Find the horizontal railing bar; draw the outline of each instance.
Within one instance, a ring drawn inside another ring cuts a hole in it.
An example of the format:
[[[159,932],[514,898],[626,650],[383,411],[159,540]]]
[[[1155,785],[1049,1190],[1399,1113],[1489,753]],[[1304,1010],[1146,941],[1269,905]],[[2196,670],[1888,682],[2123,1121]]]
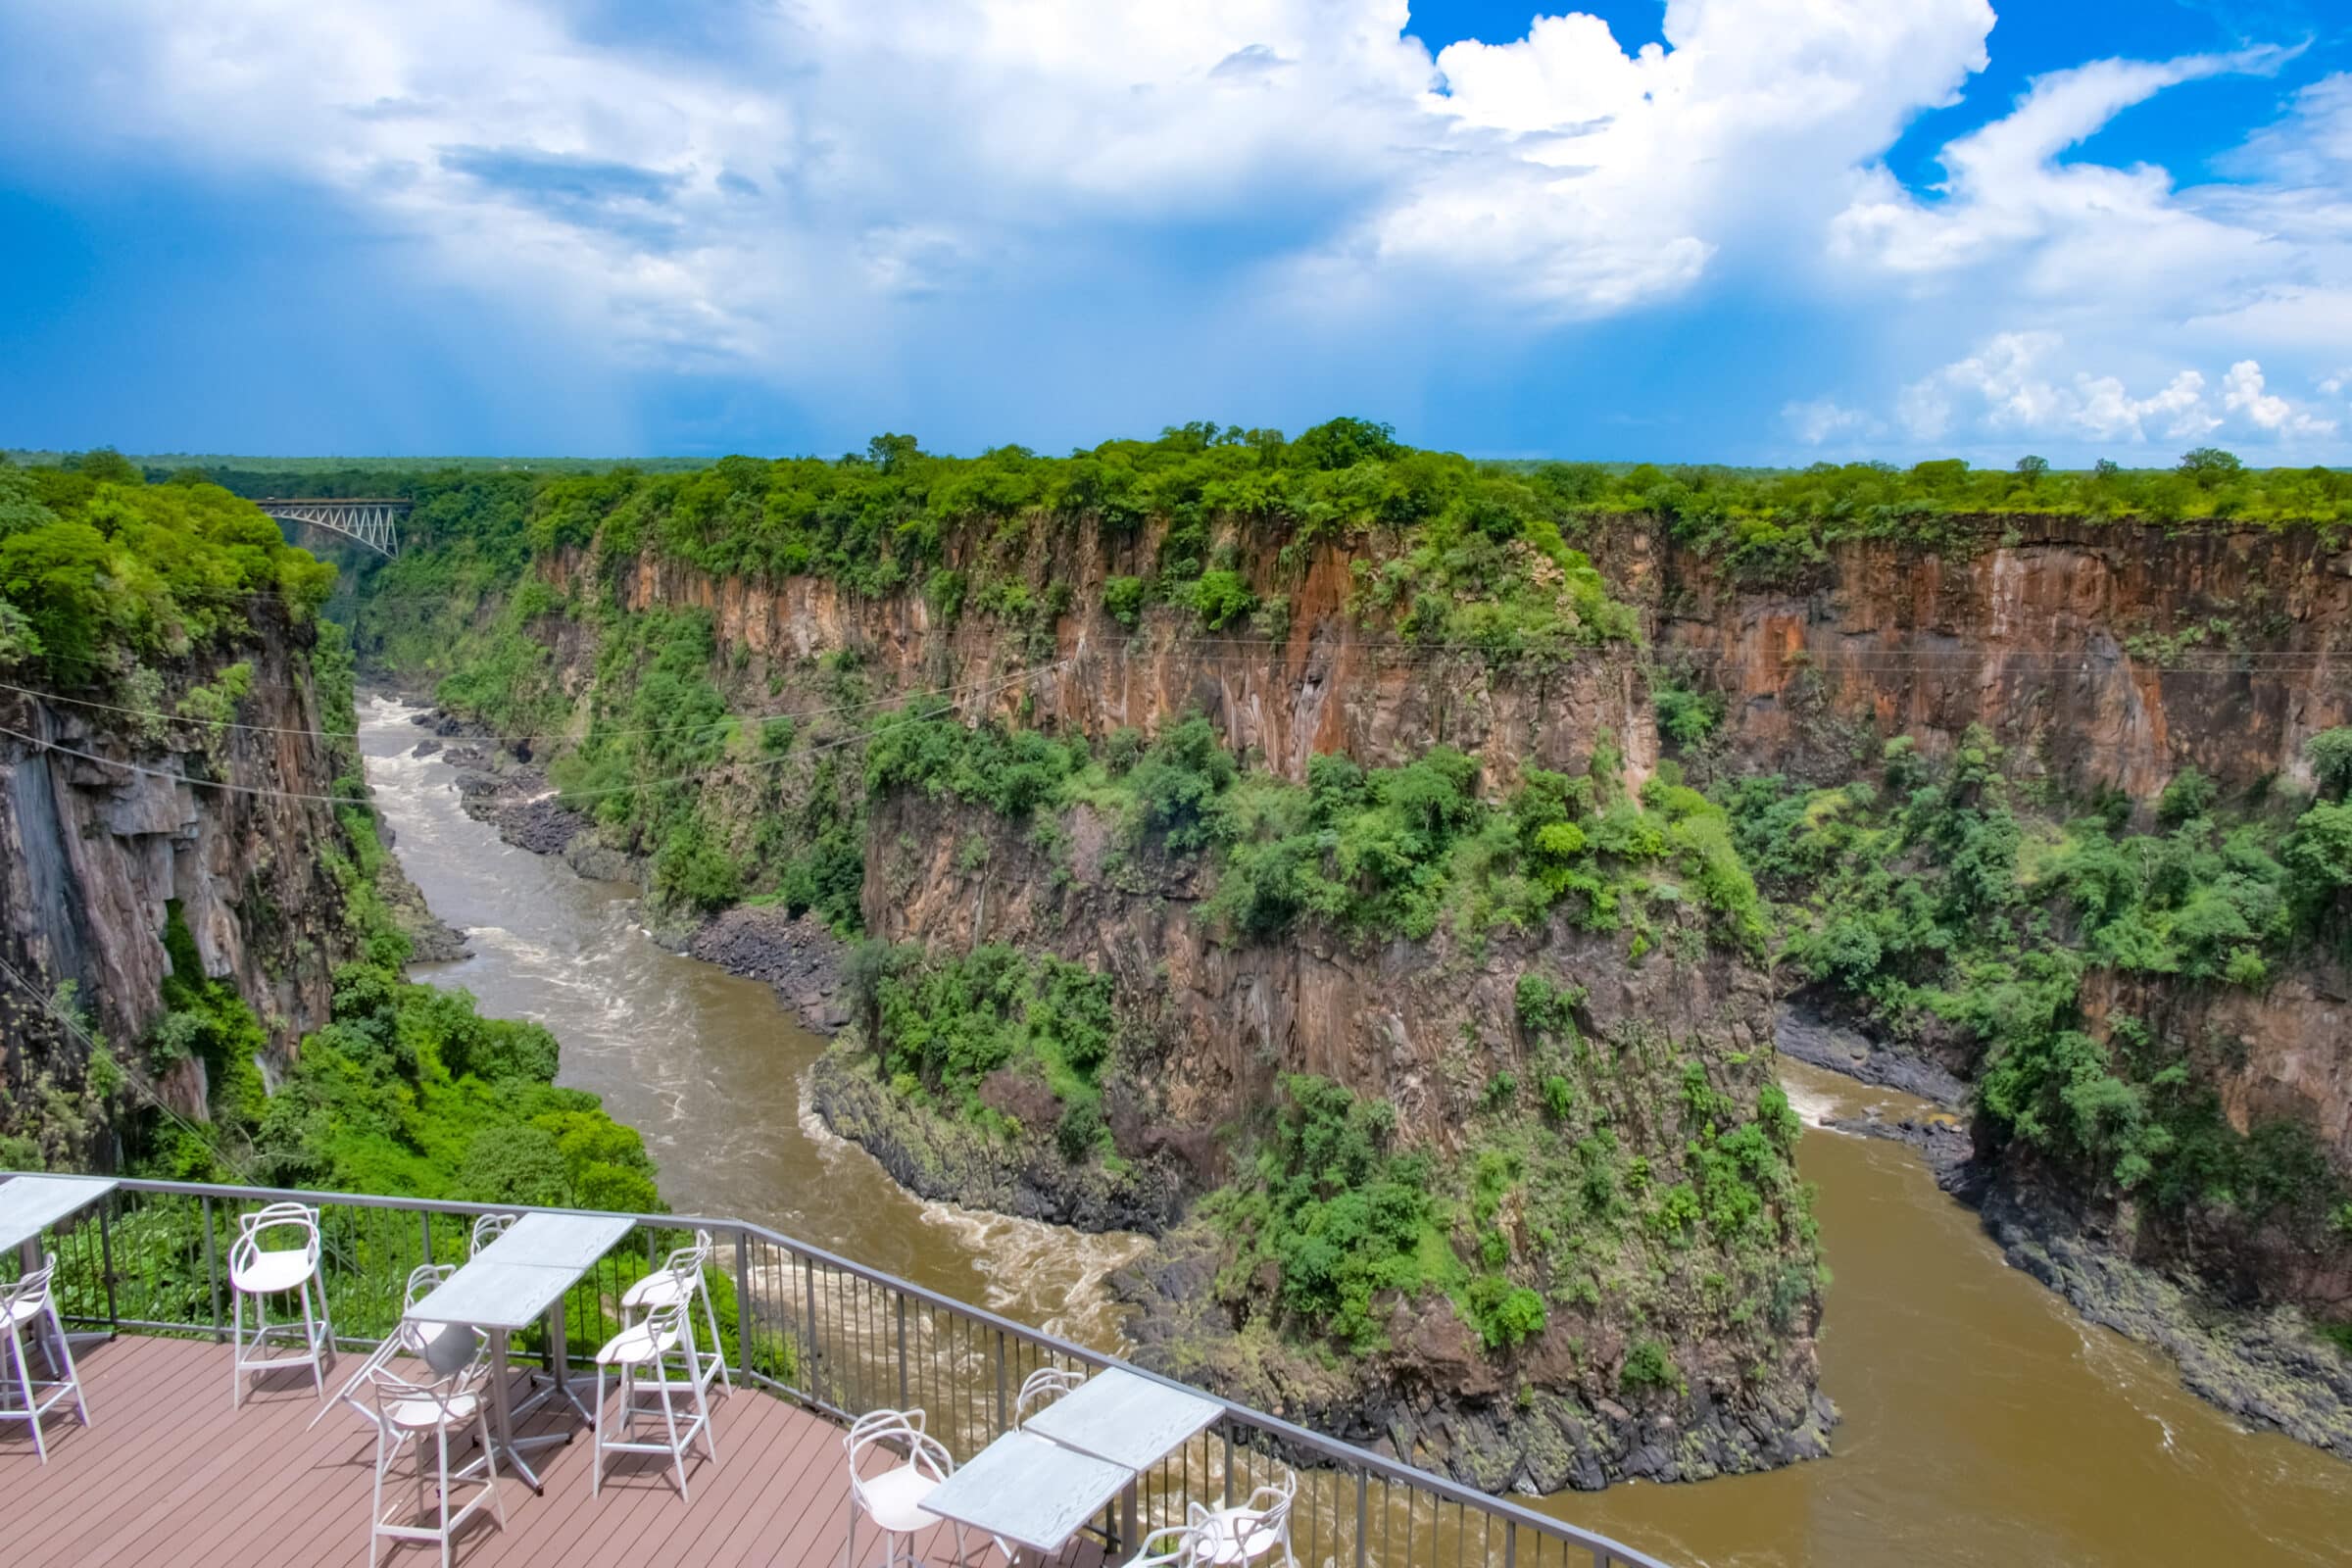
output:
[[[1216,1402],[1231,1422],[1363,1474],[1375,1475],[1603,1556],[1600,1560],[1630,1568],[1668,1568],[1664,1563],[1618,1543],[1498,1497],[1194,1387],[867,1266],[750,1221],[726,1217],[600,1210],[548,1210],[542,1205],[496,1203],[120,1177],[116,1191],[214,1200],[266,1201],[304,1200],[316,1205],[413,1211],[471,1218],[485,1213],[557,1212],[594,1214],[662,1231],[706,1230],[758,1240],[803,1259],[1002,1332],[1051,1353],[1100,1368],[1115,1368]],[[828,1414],[848,1418],[854,1414],[821,1396],[811,1367],[803,1369],[809,1387],[796,1390],[746,1368],[746,1377]],[[147,1323],[119,1318],[118,1325],[190,1334],[218,1334],[219,1324]]]

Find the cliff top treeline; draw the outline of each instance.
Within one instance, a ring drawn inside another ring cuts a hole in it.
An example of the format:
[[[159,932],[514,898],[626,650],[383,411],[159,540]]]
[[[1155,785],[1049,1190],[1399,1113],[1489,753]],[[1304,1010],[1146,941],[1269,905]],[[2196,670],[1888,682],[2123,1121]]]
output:
[[[65,467],[20,467],[0,463],[0,667],[70,688],[127,673],[139,662],[178,659],[205,645],[229,643],[250,629],[260,601],[274,601],[295,618],[308,618],[326,598],[336,578],[332,567],[286,544],[277,525],[227,491],[209,482],[147,486],[139,470],[114,455],[100,452]]]

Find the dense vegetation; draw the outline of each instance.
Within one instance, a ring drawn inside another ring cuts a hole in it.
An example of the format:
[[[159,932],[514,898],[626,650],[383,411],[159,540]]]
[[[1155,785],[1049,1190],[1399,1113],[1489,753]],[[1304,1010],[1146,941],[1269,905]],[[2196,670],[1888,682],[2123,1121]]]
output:
[[[1113,819],[1129,852],[1207,857],[1215,870],[1214,890],[1201,912],[1233,942],[1272,939],[1310,922],[1360,940],[1426,939],[1443,925],[1465,938],[1539,927],[1556,911],[1586,930],[1629,930],[1636,958],[1661,940],[1661,910],[1688,901],[1710,914],[1725,939],[1759,949],[1766,933],[1755,889],[1735,852],[1726,813],[1665,768],[1636,797],[1625,789],[1615,749],[1596,748],[1590,772],[1575,776],[1530,767],[1506,798],[1486,797],[1474,759],[1443,745],[1407,765],[1364,768],[1339,756],[1312,757],[1303,785],[1241,764],[1205,718],[1192,716],[1148,743],[1135,731],[1114,732],[1098,748],[1029,732],[909,716],[881,725],[867,748],[866,781],[878,793],[904,789],[984,805],[1007,816],[1085,806]]]
[[[0,466],[0,667],[24,683],[74,689],[110,685],[140,696],[139,673],[202,653],[231,648],[270,612],[302,621],[312,615],[333,585],[333,570],[284,543],[277,525],[218,486],[146,484],[126,463],[100,459],[72,468]]]
[[[316,858],[342,890],[345,916],[333,945],[348,957],[335,974],[332,1021],[307,1037],[277,1092],[266,1092],[257,1060],[270,1041],[261,1019],[231,984],[206,976],[176,904],[168,910],[163,1010],[139,1042],[98,1043],[83,1095],[37,1094],[0,1104],[8,1160],[75,1159],[102,1129],[118,1136],[134,1171],[382,1193],[645,1209],[658,1207],[651,1165],[635,1133],[612,1123],[592,1096],[554,1088],[558,1044],[540,1025],[480,1018],[470,997],[402,980],[410,947],[377,889],[387,862],[356,752],[352,659],[339,626],[307,623],[331,587],[333,569],[285,544],[277,525],[221,488],[199,482],[149,485],[122,460],[96,453],[69,467],[0,468],[0,644],[12,677],[47,687],[110,686],[126,711],[113,716],[134,742],[163,744],[166,712],[200,727],[232,722],[255,678],[248,662],[219,663],[270,635],[315,639],[312,658],[336,805],[334,836],[278,851]],[[211,1118],[198,1124],[162,1112],[150,1084],[190,1058],[203,1061]],[[203,685],[189,678],[199,655],[217,670]]]
[[[2352,1238],[2352,1194],[2329,1172],[2311,1132],[2296,1123],[2263,1121],[2241,1135],[2222,1116],[2205,1040],[2177,1037],[2128,1009],[2219,987],[2259,990],[2298,951],[2342,947],[2352,876],[2352,807],[2343,802],[2352,732],[2328,731],[2311,742],[2322,797],[2299,801],[2282,790],[2228,802],[2192,768],[2178,775],[2144,814],[2114,794],[2077,808],[2011,781],[2000,749],[1973,730],[1946,760],[1925,760],[1905,737],[1889,743],[1876,779],[1809,791],[1778,778],[1743,779],[1725,790],[1742,856],[1789,917],[1785,959],[1794,979],[1898,1038],[1959,1038],[1977,1058],[1978,1099],[1995,1133],[2082,1170],[2092,1191],[2140,1197],[2175,1214],[2190,1211]],[[2104,975],[2115,980],[2095,1021],[2084,987]]]
[[[1764,1342],[1796,1328],[1820,1287],[1809,1197],[1792,1171],[1798,1122],[1776,1085],[1744,1108],[1719,1089],[1695,1056],[1678,1059],[1666,1043],[1619,1048],[1579,1037],[1563,1014],[1544,1011],[1560,995],[1550,981],[1532,973],[1524,984],[1522,1028],[1536,1071],[1527,1086],[1506,1070],[1492,1078],[1457,1155],[1397,1149],[1393,1109],[1320,1078],[1291,1075],[1241,1177],[1203,1200],[1201,1214],[1234,1242],[1217,1289],[1241,1328],[1260,1322],[1293,1341],[1358,1353],[1390,1347],[1390,1313],[1441,1293],[1491,1354],[1542,1334],[1554,1315],[1599,1312],[1681,1339],[1717,1331]],[[1616,1368],[1622,1392],[1677,1378],[1631,1354]],[[1668,1136],[1637,1154],[1620,1133],[1653,1128],[1664,1115]]]

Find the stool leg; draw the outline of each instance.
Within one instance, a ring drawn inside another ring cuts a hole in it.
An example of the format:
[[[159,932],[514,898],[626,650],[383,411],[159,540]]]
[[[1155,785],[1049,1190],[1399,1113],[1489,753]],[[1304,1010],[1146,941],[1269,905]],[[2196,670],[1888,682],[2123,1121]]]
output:
[[[710,1292],[698,1280],[698,1293],[701,1297],[710,1340],[716,1374],[728,1393],[732,1394],[732,1383],[717,1325]],[[739,1346],[738,1356],[745,1353],[744,1348]]]
[[[74,1391],[77,1412],[82,1425],[87,1426],[89,1422],[86,1400],[71,1351],[71,1345],[53,1295],[47,1304],[50,1324],[55,1334],[57,1350],[65,1379]]]
[[[666,1376],[662,1380],[661,1400],[671,1452],[673,1456],[673,1466],[680,1486],[682,1501],[690,1501],[684,1464],[685,1450],[678,1438],[673,1404],[668,1392]]]
[[[445,1417],[436,1427],[438,1465],[437,1479],[439,1534],[442,1568],[450,1568],[451,1552],[451,1536],[449,1510],[451,1486],[448,1458],[448,1427]],[[423,1448],[419,1444],[420,1462]]]
[[[232,1287],[232,1408],[241,1407],[244,1380],[243,1312],[244,1295]]]
[[[303,1309],[305,1344],[314,1372],[318,1396],[323,1399],[325,1396],[323,1381],[323,1353],[312,1308],[310,1283],[307,1279],[297,1292]]]
[[[495,1466],[495,1447],[491,1436],[487,1400],[477,1407],[480,1437],[484,1457],[484,1480],[490,1491],[494,1518],[503,1534],[507,1526],[503,1503],[503,1490],[500,1486]]]
[[[601,1362],[599,1366],[596,1407],[599,1412],[596,1430],[595,1465],[592,1480],[592,1497],[601,1494],[601,1479],[609,1432],[613,1420],[604,1415],[606,1369]],[[624,1371],[622,1386],[623,1399],[627,1395]]]
[[[24,1401],[24,1408],[31,1430],[39,1462],[45,1465],[46,1451],[37,1400],[30,1372],[28,1357],[16,1325],[12,1321],[8,1330],[8,1341],[18,1372],[19,1383]]]
[[[384,1509],[383,1498],[383,1483],[390,1460],[388,1448],[390,1443],[389,1424],[379,1421],[378,1428],[369,1547],[369,1568],[373,1568],[378,1554]]]

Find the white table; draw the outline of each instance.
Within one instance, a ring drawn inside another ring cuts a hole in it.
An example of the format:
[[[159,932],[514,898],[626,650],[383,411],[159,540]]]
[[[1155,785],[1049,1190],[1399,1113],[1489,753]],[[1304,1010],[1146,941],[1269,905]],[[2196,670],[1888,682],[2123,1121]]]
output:
[[[28,1273],[41,1265],[40,1236],[53,1225],[110,1195],[121,1185],[116,1179],[35,1174],[22,1174],[0,1184],[0,1254],[12,1247],[18,1249],[22,1268]],[[73,1333],[67,1335],[68,1347],[107,1341],[108,1333]]]
[[[571,1268],[577,1274],[588,1270],[626,1236],[633,1223],[628,1219],[597,1215],[533,1212],[524,1214],[481,1250],[478,1257],[531,1265]]]
[[[18,1248],[26,1270],[39,1267],[38,1240],[41,1234],[58,1222],[105,1197],[120,1186],[115,1179],[28,1174],[0,1183],[0,1253],[12,1247]]]
[[[1025,1420],[1024,1431],[1044,1436],[1064,1446],[1118,1465],[1141,1475],[1221,1417],[1224,1407],[1206,1396],[1113,1366],[1100,1372]],[[1123,1492],[1121,1544],[1132,1550],[1137,1537],[1137,1489],[1132,1485]]]
[[[564,1297],[604,1252],[628,1233],[630,1220],[589,1215],[534,1215],[525,1217],[409,1310],[406,1317],[420,1324],[472,1326],[490,1336],[492,1394],[499,1445],[516,1471],[537,1492],[544,1484],[523,1456],[523,1450],[570,1442],[570,1432],[519,1441],[514,1437],[508,1355],[510,1335],[547,1317],[550,1321],[550,1359],[558,1390],[593,1423],[596,1415],[571,1396],[564,1382]],[[568,1260],[552,1264],[494,1255],[532,1217],[549,1220],[520,1250],[527,1256],[540,1247]]]
[[[924,1497],[922,1510],[999,1538],[1048,1558],[1135,1481],[1134,1471],[1023,1431],[1002,1435]]]

